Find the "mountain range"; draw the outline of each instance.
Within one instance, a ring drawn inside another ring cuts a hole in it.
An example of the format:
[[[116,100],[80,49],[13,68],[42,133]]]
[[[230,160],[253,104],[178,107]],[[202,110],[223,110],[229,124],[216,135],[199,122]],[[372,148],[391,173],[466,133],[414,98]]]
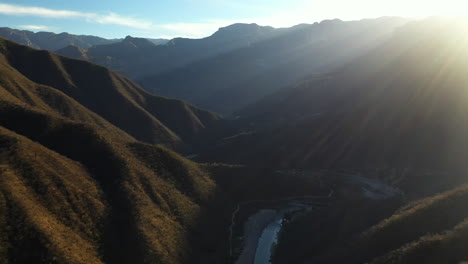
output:
[[[312,73],[326,71],[361,55],[370,50],[390,36],[391,31],[409,21],[407,19],[390,17],[371,20],[345,22],[338,20],[325,21],[311,25],[303,24],[288,28],[261,27],[255,24],[235,24],[220,29],[211,36],[201,39],[190,39],[176,38],[163,45],[158,46],[145,39],[128,37],[121,42],[107,45],[101,45],[82,50],[76,47],[68,47],[56,52],[74,58],[87,60],[108,67],[137,81],[148,91],[165,96],[183,99],[205,109],[227,115],[280,89],[303,79]]]
[[[52,51],[56,51],[71,46],[75,46],[82,49],[86,49],[96,45],[101,45],[114,43],[122,41],[122,39],[106,39],[101,37],[86,35],[75,35],[64,32],[58,34],[50,32],[34,32],[26,30],[19,30],[6,27],[0,27],[0,36],[5,38],[30,47],[38,49],[43,49]],[[165,44],[170,40],[162,39],[147,39],[157,45]]]
[[[279,89],[289,86],[306,78],[311,74],[327,72],[332,69],[364,54],[386,40],[394,29],[406,23],[407,19],[391,18],[345,22],[340,20],[328,20],[310,25],[301,25],[284,30],[281,34],[271,39],[264,40],[239,49],[185,65],[176,69],[157,74],[153,73],[137,80],[145,89],[161,95],[183,99],[205,109],[228,115],[275,92]]]
[[[271,27],[262,27],[255,24],[234,24],[224,28],[221,28],[211,36],[201,39],[196,39],[176,38],[171,40],[164,45],[156,45],[151,41],[147,39],[128,36],[121,42],[105,45],[94,46],[89,48],[85,51],[87,55],[87,60],[108,67],[133,79],[136,80],[145,75],[164,72],[200,59],[209,57],[220,54],[239,48],[247,46],[258,41],[265,40],[278,34],[282,30],[277,30]],[[65,50],[59,50],[58,53],[66,56],[73,57],[74,53],[69,53]]]

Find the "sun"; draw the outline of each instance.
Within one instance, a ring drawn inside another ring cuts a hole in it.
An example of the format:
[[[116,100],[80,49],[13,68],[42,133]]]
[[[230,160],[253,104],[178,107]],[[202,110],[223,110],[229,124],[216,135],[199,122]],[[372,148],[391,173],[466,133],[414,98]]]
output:
[[[345,20],[355,20],[365,18],[374,18],[384,16],[398,16],[411,18],[415,18],[433,16],[447,16],[468,17],[468,0],[355,0],[351,1],[345,0],[316,0],[314,1],[305,1],[303,11],[305,15],[312,17],[317,21],[325,19],[339,18]]]
[[[468,2],[464,0],[446,0],[442,1],[438,0],[414,0],[404,1],[398,0],[402,12],[408,13],[409,16],[447,16],[468,17]]]

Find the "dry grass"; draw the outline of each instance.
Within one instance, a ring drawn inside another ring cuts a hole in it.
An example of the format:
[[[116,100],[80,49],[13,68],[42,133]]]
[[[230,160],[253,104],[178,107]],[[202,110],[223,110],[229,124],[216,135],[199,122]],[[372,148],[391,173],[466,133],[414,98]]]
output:
[[[0,209],[0,259],[18,263],[139,263],[185,263],[190,261],[195,252],[202,263],[205,254],[189,250],[198,242],[207,241],[220,234],[194,235],[207,211],[206,205],[212,202],[217,187],[208,174],[196,164],[163,147],[138,142],[135,138],[172,146],[179,140],[177,135],[153,115],[159,103],[147,101],[155,99],[125,78],[96,65],[63,58],[44,51],[35,51],[0,39],[0,146],[1,150]],[[172,107],[183,107],[190,117],[197,117],[196,122],[188,125],[195,132],[206,127],[212,118],[216,124],[218,117],[177,102]],[[221,245],[214,244],[209,254],[216,254]],[[138,126],[132,126],[132,122],[137,122]]]

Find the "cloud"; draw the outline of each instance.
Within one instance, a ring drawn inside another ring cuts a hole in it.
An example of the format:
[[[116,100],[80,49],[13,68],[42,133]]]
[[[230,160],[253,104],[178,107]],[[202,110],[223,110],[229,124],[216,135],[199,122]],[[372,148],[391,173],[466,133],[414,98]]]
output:
[[[51,27],[43,25],[19,25],[18,28],[29,30],[40,31],[49,31],[53,30],[53,27]]]
[[[106,15],[97,15],[93,14],[93,15],[87,18],[88,20],[102,24],[111,24],[124,26],[133,28],[142,29],[148,29],[154,26],[151,22],[143,20],[127,17],[122,16],[115,13],[110,13]]]
[[[133,28],[142,29],[150,29],[153,25],[151,22],[130,17],[126,17],[115,13],[101,14],[86,12],[81,12],[69,10],[60,10],[38,7],[14,5],[8,4],[0,3],[0,14],[8,15],[25,16],[32,16],[50,18],[60,18],[83,19],[87,21],[87,22],[103,24],[111,24],[124,26]]]
[[[10,15],[31,16],[35,16],[53,18],[67,18],[86,17],[88,14],[79,12],[66,10],[56,10],[38,7],[33,7],[5,4],[0,3],[0,13],[3,14]]]

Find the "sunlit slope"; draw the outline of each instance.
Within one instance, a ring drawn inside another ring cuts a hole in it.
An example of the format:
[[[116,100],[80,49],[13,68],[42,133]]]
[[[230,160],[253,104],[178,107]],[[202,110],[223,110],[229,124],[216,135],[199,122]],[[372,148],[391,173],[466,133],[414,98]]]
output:
[[[1,152],[0,159],[0,213],[1,223],[0,240],[1,246],[0,255],[1,263],[26,263],[31,260],[40,263],[102,263],[99,251],[99,241],[102,234],[102,227],[108,208],[102,193],[96,183],[83,165],[58,154],[28,139],[1,127],[0,132]]]
[[[16,66],[10,65],[4,55],[0,56],[0,143],[1,150],[0,224],[0,259],[7,263],[185,263],[212,258],[223,244],[218,242],[223,233],[216,232],[200,235],[199,226],[206,218],[216,223],[217,219],[206,215],[217,189],[210,176],[196,164],[163,147],[140,142],[107,120],[80,104],[81,100],[92,106],[93,99],[82,99],[95,92],[85,89],[113,89],[105,85],[109,78],[116,78],[118,94],[126,92],[159,111],[160,100],[165,104],[185,107],[184,111],[168,111],[173,117],[193,110],[200,118],[210,119],[212,115],[177,101],[151,96],[133,87],[130,82],[100,67],[83,62],[64,59],[49,53],[31,50],[6,41],[0,41],[0,48],[9,60],[16,58]],[[76,66],[82,74],[93,77],[94,81],[102,86],[76,85],[79,72],[65,71]],[[51,68],[36,76],[32,69],[28,70],[27,65],[32,63]],[[157,124],[147,113],[146,121],[139,126],[143,128]],[[144,113],[138,105],[129,102],[132,108]],[[42,56],[51,59],[42,61]]]
[[[66,94],[118,127],[140,140],[151,143],[160,143],[172,147],[181,147],[184,143],[188,145],[198,140],[202,140],[206,138],[205,134],[216,130],[221,124],[219,116],[196,108],[181,101],[168,99],[151,95],[129,80],[105,68],[89,63],[62,57],[47,51],[34,50],[5,40],[1,41],[4,68],[18,71],[24,77],[36,83],[52,87]]]
[[[299,167],[343,167],[360,169],[367,168],[429,168],[433,169],[466,168],[465,163],[468,136],[468,53],[464,48],[468,43],[467,26],[466,22],[440,19],[431,19],[412,23],[396,32],[391,40],[368,54],[334,73],[315,77],[298,85],[284,90],[239,113],[247,125],[246,130],[257,130],[252,134],[245,134],[229,139],[213,157],[235,162],[259,162],[266,166]]]

